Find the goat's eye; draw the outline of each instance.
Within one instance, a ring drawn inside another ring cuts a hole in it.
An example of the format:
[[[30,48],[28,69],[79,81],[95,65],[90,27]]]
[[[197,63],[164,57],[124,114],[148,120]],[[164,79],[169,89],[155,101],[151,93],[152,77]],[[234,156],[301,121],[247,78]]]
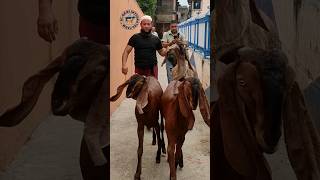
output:
[[[239,80],[239,85],[242,86],[246,86],[246,82],[243,80]]]

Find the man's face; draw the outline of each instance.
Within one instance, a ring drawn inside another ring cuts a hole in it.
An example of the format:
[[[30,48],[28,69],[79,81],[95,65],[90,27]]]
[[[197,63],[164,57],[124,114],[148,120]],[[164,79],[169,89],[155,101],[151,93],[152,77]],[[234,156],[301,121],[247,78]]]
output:
[[[145,32],[151,32],[152,24],[150,20],[142,20],[140,24],[141,28],[141,30],[143,30]]]
[[[177,24],[176,23],[172,23],[171,25],[170,23],[170,28],[171,32],[175,34],[176,32],[177,34]]]

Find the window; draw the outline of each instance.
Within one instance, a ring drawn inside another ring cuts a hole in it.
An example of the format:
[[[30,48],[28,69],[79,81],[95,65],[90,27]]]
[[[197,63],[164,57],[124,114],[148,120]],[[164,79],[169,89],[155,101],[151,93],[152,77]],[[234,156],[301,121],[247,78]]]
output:
[[[201,0],[195,0],[193,4],[193,9],[195,9],[200,10],[201,8]]]

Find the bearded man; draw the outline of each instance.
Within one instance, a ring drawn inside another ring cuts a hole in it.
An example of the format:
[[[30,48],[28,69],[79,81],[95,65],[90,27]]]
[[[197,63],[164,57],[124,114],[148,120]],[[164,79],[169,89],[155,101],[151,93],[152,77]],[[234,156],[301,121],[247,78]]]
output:
[[[135,34],[130,38],[128,43],[122,55],[122,72],[125,76],[128,72],[128,68],[126,65],[128,56],[134,47],[135,53],[134,61],[135,67],[135,73],[142,75],[149,76],[153,76],[158,79],[158,72],[157,61],[156,50],[162,56],[166,56],[167,50],[163,47],[159,38],[151,34],[152,24],[152,17],[146,15],[141,18],[140,26],[141,28],[141,32]]]

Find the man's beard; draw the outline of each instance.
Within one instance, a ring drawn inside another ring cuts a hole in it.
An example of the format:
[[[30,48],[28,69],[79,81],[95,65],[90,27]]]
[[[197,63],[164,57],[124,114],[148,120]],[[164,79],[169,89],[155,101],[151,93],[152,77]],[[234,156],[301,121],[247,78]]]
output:
[[[141,29],[141,33],[144,37],[148,37],[151,33],[151,29],[148,31],[144,31],[146,30]]]
[[[172,33],[175,34],[177,33],[177,30],[171,30]]]

